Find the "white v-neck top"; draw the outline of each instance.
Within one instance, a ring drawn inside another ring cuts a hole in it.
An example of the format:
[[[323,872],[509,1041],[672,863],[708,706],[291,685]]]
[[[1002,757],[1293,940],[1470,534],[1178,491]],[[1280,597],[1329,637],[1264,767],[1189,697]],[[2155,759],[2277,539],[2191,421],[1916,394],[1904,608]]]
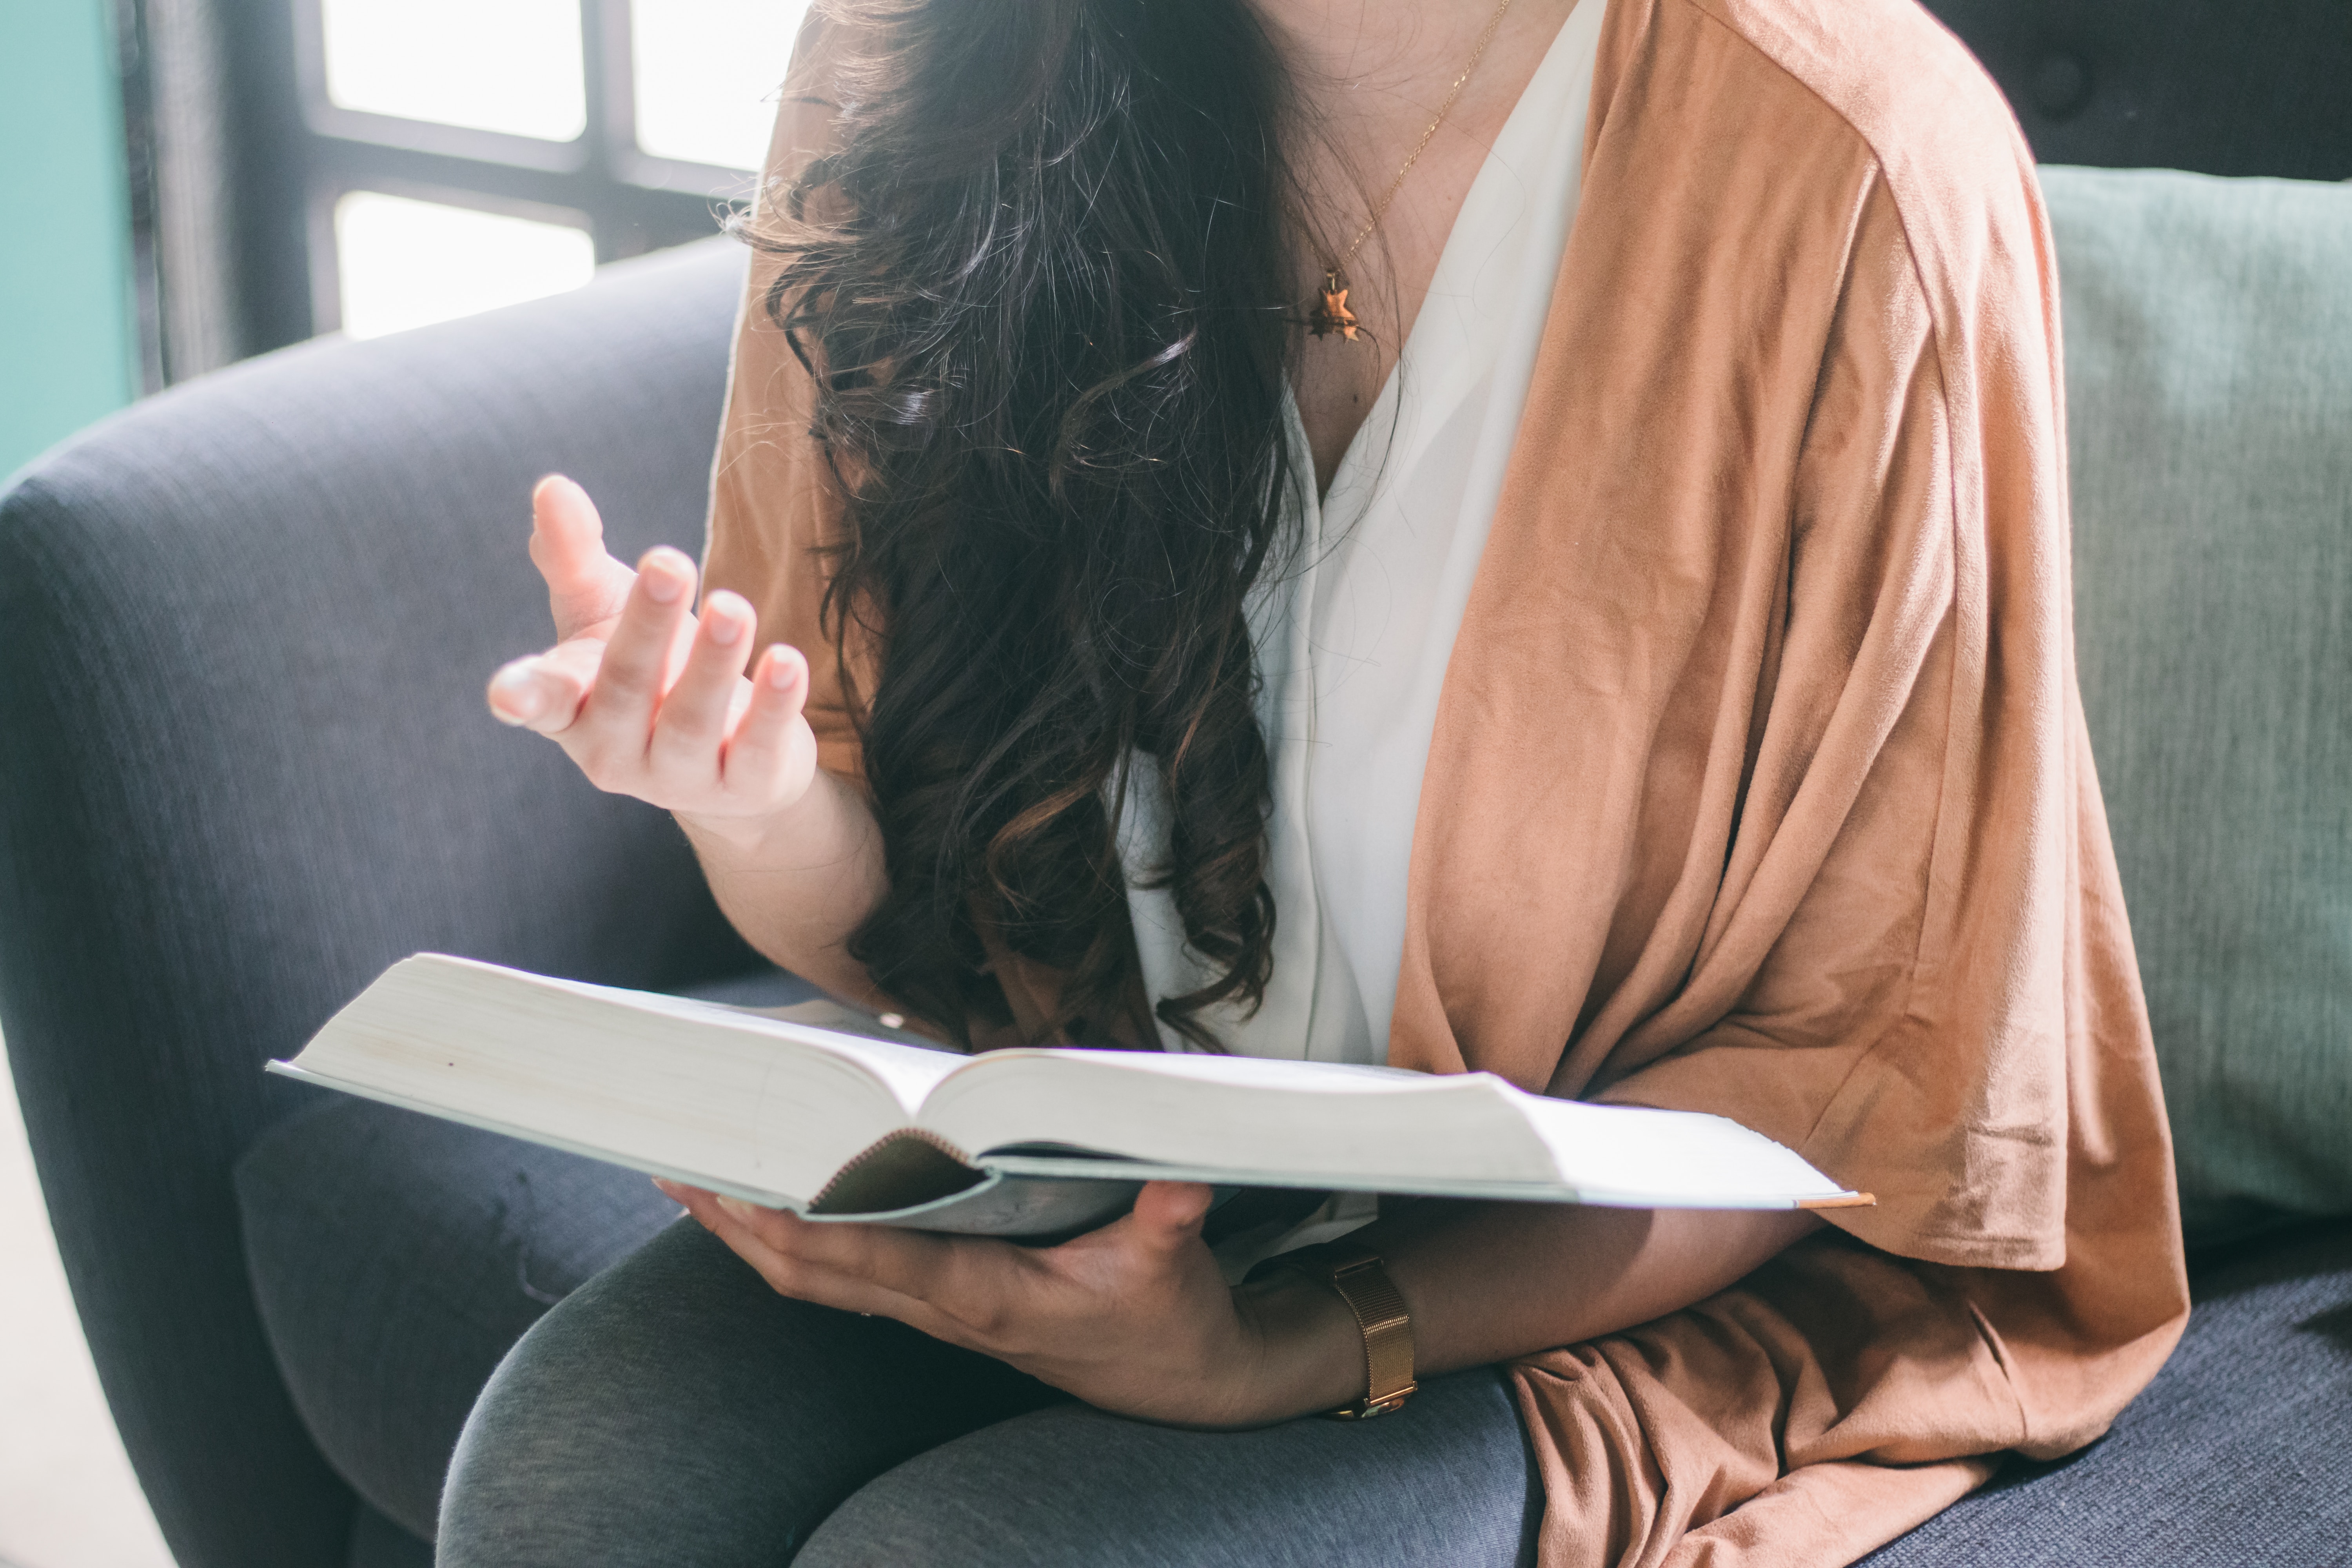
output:
[[[1284,402],[1295,468],[1305,479],[1294,500],[1302,547],[1293,568],[1255,593],[1250,611],[1262,680],[1258,711],[1273,775],[1269,881],[1276,913],[1272,978],[1256,1014],[1213,1008],[1204,1017],[1235,1054],[1362,1063],[1385,1062],[1402,945],[1412,839],[1442,682],[1502,488],[1580,189],[1582,144],[1603,5],[1586,0],[1571,12],[1502,129],[1465,197],[1396,366],[1318,502],[1312,459],[1295,404]],[[1156,772],[1129,770],[1120,840],[1144,981],[1153,1002],[1199,987],[1213,972],[1187,948],[1170,893],[1143,886],[1167,852],[1167,812]],[[1326,339],[1308,353],[1349,353],[1349,346]],[[1162,1025],[1167,1049],[1192,1048]]]

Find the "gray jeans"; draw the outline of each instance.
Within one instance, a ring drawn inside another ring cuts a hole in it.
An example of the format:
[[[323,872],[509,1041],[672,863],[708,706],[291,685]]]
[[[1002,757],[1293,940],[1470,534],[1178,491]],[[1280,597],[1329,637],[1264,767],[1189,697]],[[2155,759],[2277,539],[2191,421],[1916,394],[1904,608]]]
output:
[[[1364,1424],[1310,1419],[1243,1434],[1187,1432],[1126,1420],[1081,1405],[988,1358],[944,1345],[898,1324],[782,1299],[692,1222],[681,1221],[550,1310],[506,1356],[466,1423],[443,1497],[437,1561],[446,1568],[580,1568],[902,1565],[971,1568],[1116,1564],[1120,1568],[1486,1568],[1533,1563],[1541,1484],[1510,1390],[1493,1370],[1433,1380],[1400,1413]]]

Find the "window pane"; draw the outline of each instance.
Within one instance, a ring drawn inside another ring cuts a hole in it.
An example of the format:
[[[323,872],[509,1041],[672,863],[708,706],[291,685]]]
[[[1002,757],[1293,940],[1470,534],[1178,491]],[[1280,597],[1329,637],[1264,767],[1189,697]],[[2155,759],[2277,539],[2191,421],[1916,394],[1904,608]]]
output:
[[[632,20],[636,135],[639,147],[648,155],[733,168],[756,169],[762,163],[782,82],[808,0],[634,0]]]
[[[343,331],[353,338],[374,337],[563,291],[587,282],[595,269],[591,236],[578,228],[359,190],[341,197],[334,212]]]
[[[341,108],[562,142],[575,139],[586,126],[579,0],[321,0],[328,98]]]

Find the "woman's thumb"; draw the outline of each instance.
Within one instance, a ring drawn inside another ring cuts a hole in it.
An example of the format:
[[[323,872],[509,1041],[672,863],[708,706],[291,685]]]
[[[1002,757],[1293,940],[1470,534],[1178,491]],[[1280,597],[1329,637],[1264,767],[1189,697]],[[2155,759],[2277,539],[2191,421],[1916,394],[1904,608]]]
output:
[[[1147,1183],[1137,1197],[1131,1215],[1139,1237],[1147,1245],[1160,1250],[1173,1250],[1199,1235],[1213,1197],[1213,1190],[1204,1184],[1156,1181]]]
[[[603,525],[595,506],[581,486],[562,475],[547,475],[532,491],[533,525],[530,552],[546,582],[559,640],[567,640],[621,612],[635,575],[629,567],[610,555],[604,547]]]

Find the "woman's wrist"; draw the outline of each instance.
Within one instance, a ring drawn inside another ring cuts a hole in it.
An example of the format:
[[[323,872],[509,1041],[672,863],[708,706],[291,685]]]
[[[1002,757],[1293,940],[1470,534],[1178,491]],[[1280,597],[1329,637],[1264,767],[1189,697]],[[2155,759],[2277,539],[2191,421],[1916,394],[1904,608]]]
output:
[[[885,889],[879,831],[856,787],[821,771],[798,800],[782,810],[757,816],[709,817],[683,812],[672,814],[692,844],[720,908],[744,938],[771,961],[840,996],[868,1005],[885,1005],[864,966],[847,955],[843,944],[880,900]]]
[[[1340,1408],[1360,1400],[1366,1392],[1367,1369],[1362,1333],[1346,1301],[1329,1286],[1289,1269],[1279,1269],[1234,1289],[1236,1308],[1258,1344],[1250,1386],[1244,1391],[1253,1414],[1236,1425],[1284,1420]]]
[[[794,848],[809,836],[809,826],[825,804],[818,799],[824,781],[820,777],[794,802],[779,809],[757,815],[727,816],[677,811],[672,816],[706,857],[715,851],[732,863],[753,867],[793,858]]]

